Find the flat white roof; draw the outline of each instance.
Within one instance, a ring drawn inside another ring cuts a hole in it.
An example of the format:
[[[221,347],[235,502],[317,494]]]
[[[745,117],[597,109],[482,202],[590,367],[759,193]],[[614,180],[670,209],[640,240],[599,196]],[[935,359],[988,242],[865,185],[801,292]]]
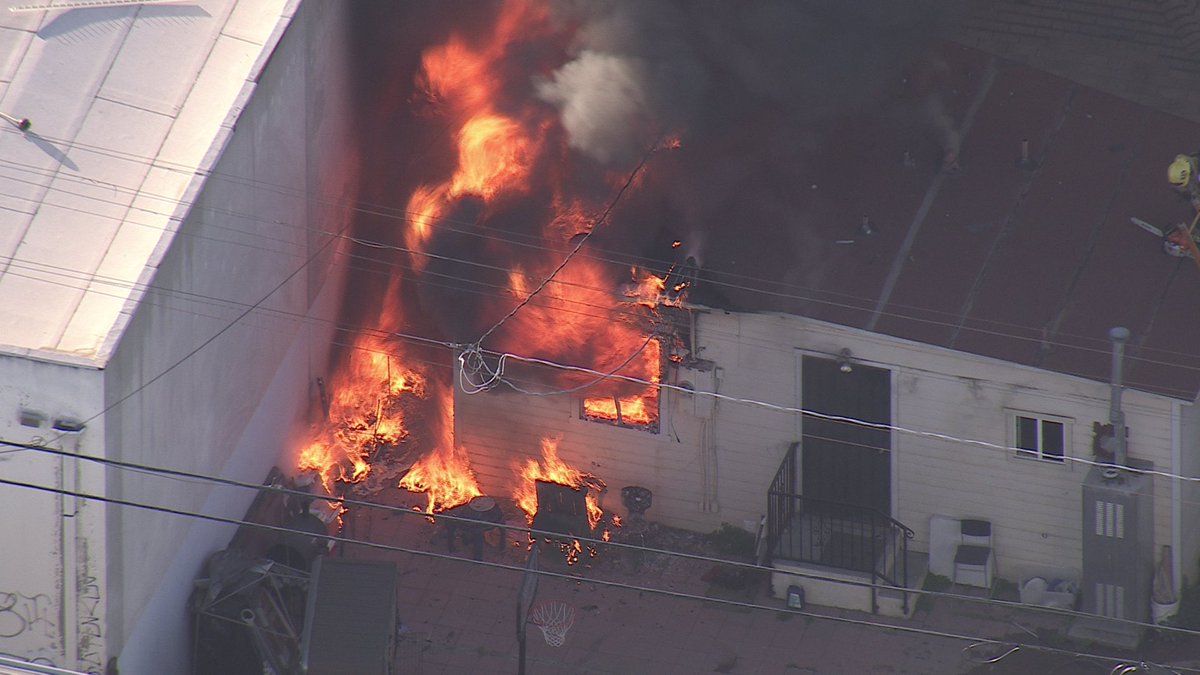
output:
[[[119,0],[0,0],[0,112],[8,118],[0,120],[0,353],[103,367],[180,221],[218,155],[261,70],[300,0],[199,0],[192,2],[127,2]],[[15,121],[29,119],[31,127],[23,132]],[[29,11],[30,6],[51,6],[55,9]]]

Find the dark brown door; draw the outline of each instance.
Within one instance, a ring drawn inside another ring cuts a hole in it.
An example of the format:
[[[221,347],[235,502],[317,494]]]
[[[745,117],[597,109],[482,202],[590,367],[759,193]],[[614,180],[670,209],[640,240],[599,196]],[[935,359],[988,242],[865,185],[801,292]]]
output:
[[[852,423],[832,420],[805,414],[802,421],[802,490],[805,497],[872,508],[890,516],[891,458],[891,432],[887,429],[872,428]],[[852,364],[851,372],[842,372],[835,360],[809,356],[802,358],[802,406],[806,411],[886,425],[891,425],[890,370]]]

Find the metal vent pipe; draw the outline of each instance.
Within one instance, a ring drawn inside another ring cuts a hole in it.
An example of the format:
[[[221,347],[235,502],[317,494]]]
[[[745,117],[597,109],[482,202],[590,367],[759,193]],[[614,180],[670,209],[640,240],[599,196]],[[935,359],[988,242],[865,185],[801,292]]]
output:
[[[1123,385],[1123,362],[1125,343],[1130,339],[1130,331],[1124,327],[1115,327],[1108,331],[1112,344],[1111,389],[1109,419],[1113,427],[1115,444],[1114,448],[1115,464],[1120,467],[1127,467],[1127,444],[1124,415],[1121,402]]]

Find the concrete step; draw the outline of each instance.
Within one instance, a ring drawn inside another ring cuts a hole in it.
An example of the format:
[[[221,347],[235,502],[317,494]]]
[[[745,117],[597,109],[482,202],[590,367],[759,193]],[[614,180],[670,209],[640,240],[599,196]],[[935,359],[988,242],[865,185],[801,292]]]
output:
[[[919,594],[906,593],[898,590],[884,589],[877,594],[877,602],[880,614],[887,616],[909,618],[915,610]],[[909,550],[907,554],[907,588],[920,589],[928,573],[929,563],[928,554]],[[904,581],[897,576],[895,570],[891,570],[892,577],[898,584]],[[907,598],[907,608],[905,602]]]

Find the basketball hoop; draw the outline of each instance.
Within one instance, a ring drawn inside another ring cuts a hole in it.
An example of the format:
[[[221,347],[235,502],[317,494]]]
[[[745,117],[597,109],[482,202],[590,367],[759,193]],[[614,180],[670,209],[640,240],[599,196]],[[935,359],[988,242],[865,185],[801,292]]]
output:
[[[543,603],[534,608],[530,614],[530,622],[541,629],[548,644],[553,647],[561,647],[564,643],[567,631],[572,627],[575,617],[575,609],[563,602],[552,601]]]

